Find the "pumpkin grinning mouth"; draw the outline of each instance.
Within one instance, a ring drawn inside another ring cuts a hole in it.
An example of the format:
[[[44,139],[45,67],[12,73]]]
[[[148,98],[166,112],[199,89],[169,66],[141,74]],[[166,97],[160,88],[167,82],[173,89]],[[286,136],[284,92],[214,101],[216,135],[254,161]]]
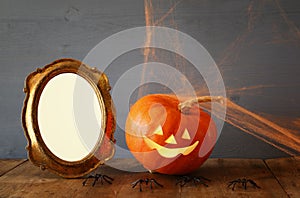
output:
[[[152,149],[156,149],[161,156],[167,158],[173,158],[180,154],[187,155],[188,155],[195,149],[199,142],[200,141],[197,141],[193,144],[189,146],[181,148],[167,148],[160,145],[145,136],[143,136],[143,138],[147,145]]]

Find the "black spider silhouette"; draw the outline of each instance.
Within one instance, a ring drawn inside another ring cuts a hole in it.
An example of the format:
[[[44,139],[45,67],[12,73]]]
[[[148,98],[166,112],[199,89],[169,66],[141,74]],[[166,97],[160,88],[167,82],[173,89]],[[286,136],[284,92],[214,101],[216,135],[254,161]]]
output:
[[[83,181],[82,185],[85,186],[87,182],[90,178],[94,178],[94,182],[93,182],[92,186],[95,186],[96,182],[100,179],[100,181],[102,185],[104,184],[103,181],[108,182],[106,183],[112,184],[112,182],[114,179],[106,175],[98,174],[94,174],[96,175],[90,175]]]
[[[232,187],[232,191],[233,189],[234,191],[236,184],[241,184],[244,189],[246,190],[247,188],[247,183],[249,183],[255,188],[260,188],[253,180],[244,178],[242,179],[237,179],[232,181],[228,183],[228,188]]]
[[[139,184],[139,191],[142,192],[142,183],[145,183],[147,186],[150,182],[150,188],[152,191],[153,187],[153,183],[154,184],[162,188],[163,186],[162,184],[158,183],[155,179],[151,178],[147,178],[143,179],[139,179],[134,182],[131,184],[133,189],[134,188],[135,188],[136,185]]]
[[[182,187],[186,185],[188,183],[193,182],[195,185],[200,184],[204,185],[204,186],[208,187],[208,186],[205,181],[210,181],[210,180],[204,177],[200,176],[183,176],[179,178],[178,177],[176,184],[177,186],[178,184]]]

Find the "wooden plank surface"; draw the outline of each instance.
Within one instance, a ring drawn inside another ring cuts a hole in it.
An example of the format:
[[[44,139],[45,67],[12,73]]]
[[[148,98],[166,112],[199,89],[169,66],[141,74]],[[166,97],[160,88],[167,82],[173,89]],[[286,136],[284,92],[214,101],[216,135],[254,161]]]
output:
[[[278,181],[290,197],[300,197],[300,157],[296,157],[292,158],[272,159],[266,160],[266,163],[270,169],[274,174]]]
[[[11,170],[25,161],[27,160],[23,159],[3,159],[1,160],[0,161],[0,176],[1,176],[7,172]]]
[[[274,175],[270,170],[266,165],[263,160],[250,159],[209,159],[200,169],[192,174],[194,176],[202,176],[211,180],[206,188],[204,185],[196,185],[189,183],[182,187],[176,184],[177,176],[171,176],[159,174],[151,174],[147,172],[142,172],[138,173],[123,171],[105,165],[98,168],[95,172],[105,174],[115,178],[112,185],[105,183],[102,185],[99,181],[93,188],[91,185],[94,180],[88,180],[87,186],[82,186],[83,178],[75,179],[64,179],[55,175],[48,171],[43,171],[31,164],[31,162],[26,162],[13,169],[0,177],[0,197],[44,197],[48,196],[55,197],[132,197],[193,197],[197,196],[206,197],[288,197],[282,187],[284,185],[279,183]],[[239,184],[234,191],[227,187],[228,182],[238,178],[246,178],[254,180],[262,189],[253,188],[250,184],[245,191]],[[132,189],[131,183],[141,178],[153,178],[163,185],[163,188],[155,186],[152,191],[148,186],[143,186],[143,192],[140,192],[138,186]],[[274,167],[283,166],[289,166],[300,162],[293,159],[286,159],[281,161]],[[139,165],[130,162],[130,160],[119,160],[127,166],[138,167]],[[296,192],[300,187],[296,185],[298,189],[290,188],[289,195],[297,195]],[[286,175],[280,170],[289,171],[283,167],[275,169],[279,172],[275,175]],[[294,182],[299,181],[299,174],[298,174]],[[270,165],[273,161],[267,161]],[[298,167],[297,171],[299,173],[299,165]],[[117,159],[114,163],[118,163]]]
[[[206,197],[287,197],[285,193],[281,187],[272,175],[272,174],[264,164],[263,160],[253,159],[244,160],[242,159],[213,159],[207,161],[196,173],[196,175],[201,175],[207,178],[211,179],[211,181],[208,188],[195,188],[193,185],[182,189],[182,195],[187,196],[192,196],[200,193]],[[234,191],[230,188],[227,187],[229,182],[239,178],[243,178],[250,179],[256,182],[256,184],[262,188],[260,189],[255,188],[248,184],[247,190],[244,190],[241,185],[237,184]]]

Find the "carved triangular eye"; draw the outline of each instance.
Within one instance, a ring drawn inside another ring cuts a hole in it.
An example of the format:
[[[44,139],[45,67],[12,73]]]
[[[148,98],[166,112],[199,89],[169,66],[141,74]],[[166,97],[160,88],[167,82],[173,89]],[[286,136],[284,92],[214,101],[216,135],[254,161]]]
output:
[[[171,135],[167,140],[165,140],[166,143],[173,144],[177,144],[176,140],[174,136],[175,135]]]
[[[163,135],[163,130],[160,124],[155,130],[153,133],[154,134],[159,135]]]
[[[189,130],[185,129],[182,136],[182,139],[190,140],[190,136],[188,131]]]

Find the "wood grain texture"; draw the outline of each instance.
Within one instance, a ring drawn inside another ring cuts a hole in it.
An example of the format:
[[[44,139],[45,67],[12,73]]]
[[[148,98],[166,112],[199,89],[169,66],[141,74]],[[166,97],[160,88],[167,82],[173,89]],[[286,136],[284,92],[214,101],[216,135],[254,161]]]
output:
[[[300,157],[296,157],[292,158],[272,159],[266,160],[266,163],[286,192],[290,197],[300,197]]]
[[[75,179],[64,179],[53,174],[47,171],[43,171],[32,165],[29,161],[24,163],[0,177],[0,197],[97,197],[187,197],[288,197],[286,193],[282,188],[288,189],[288,194],[297,197],[299,186],[294,184],[295,188],[290,188],[284,186],[299,181],[299,159],[289,158],[287,159],[281,159],[267,162],[267,164],[276,164],[276,166],[269,166],[274,168],[268,168],[262,159],[210,159],[197,171],[191,174],[193,176],[202,176],[211,180],[206,188],[204,185],[196,185],[189,183],[182,187],[176,184],[176,180],[179,176],[174,176],[158,174],[153,174],[146,172],[141,172],[137,173],[118,170],[106,165],[100,167],[94,172],[108,175],[114,179],[113,184],[104,183],[103,186],[100,181],[92,188],[93,179],[88,180],[86,186],[82,186],[83,178]],[[234,191],[227,187],[228,182],[238,178],[246,178],[254,180],[262,189],[253,188],[250,184],[245,191],[239,184]],[[132,188],[131,183],[141,178],[153,178],[163,185],[163,189],[155,185],[152,191],[146,184],[142,186],[143,192],[138,191],[140,187]],[[127,159],[118,161],[132,171],[137,164]],[[293,176],[291,180],[283,176],[288,174]],[[275,170],[273,173],[269,170]],[[117,158],[114,163],[118,162]]]
[[[245,160],[239,159],[210,159],[194,174],[200,175],[205,177],[211,179],[211,181],[208,188],[194,188],[194,186],[187,187],[182,189],[182,194],[186,196],[190,196],[201,193],[205,197],[286,197],[285,193],[277,182],[274,178],[272,174],[267,168],[262,160],[258,159],[249,159]],[[261,188],[261,189],[254,188],[249,184],[247,190],[244,190],[241,185],[237,184],[234,191],[230,188],[227,187],[229,182],[240,178],[245,178],[254,180]]]
[[[1,159],[0,162],[0,176],[1,176],[7,172],[13,169],[19,165],[25,162],[27,160],[23,159]]]

